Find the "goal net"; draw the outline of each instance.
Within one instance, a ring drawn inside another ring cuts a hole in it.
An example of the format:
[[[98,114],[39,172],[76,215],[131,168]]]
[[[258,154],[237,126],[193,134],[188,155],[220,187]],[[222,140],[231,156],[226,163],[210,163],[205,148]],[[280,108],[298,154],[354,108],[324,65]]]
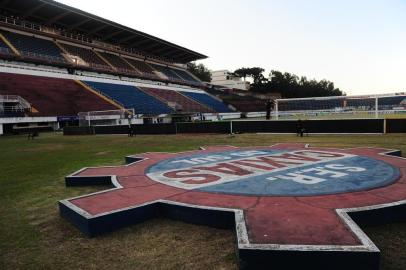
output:
[[[94,111],[86,112],[82,112],[78,114],[79,120],[79,125],[82,126],[107,125],[117,125],[128,124],[129,120],[136,116],[133,109],[120,109],[118,110]]]
[[[399,93],[397,94],[376,95],[354,96],[324,97],[316,98],[286,99],[282,99],[276,100],[275,113],[275,119],[321,119],[354,118],[369,118],[402,117],[406,117],[406,93]]]

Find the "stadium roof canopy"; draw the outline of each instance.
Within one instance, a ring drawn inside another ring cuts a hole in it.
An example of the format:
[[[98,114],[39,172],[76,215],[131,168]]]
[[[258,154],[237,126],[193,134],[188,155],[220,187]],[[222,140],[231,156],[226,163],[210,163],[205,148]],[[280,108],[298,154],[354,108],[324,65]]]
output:
[[[121,46],[134,49],[145,54],[174,60],[179,63],[185,63],[196,60],[207,58],[207,56],[161,39],[105,19],[72,7],[57,2],[52,0],[0,0],[0,8],[23,19],[45,25],[58,25],[70,31],[77,31],[82,33],[91,37],[100,37],[102,42],[121,45]]]

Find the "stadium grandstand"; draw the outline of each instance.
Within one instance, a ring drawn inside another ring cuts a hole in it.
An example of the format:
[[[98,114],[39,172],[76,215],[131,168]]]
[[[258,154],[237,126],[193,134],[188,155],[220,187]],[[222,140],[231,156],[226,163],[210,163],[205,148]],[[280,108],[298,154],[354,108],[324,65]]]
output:
[[[220,99],[204,91],[205,85],[196,77],[187,70],[187,63],[208,57],[202,54],[150,35],[51,0],[17,0],[0,2],[0,134],[16,132],[33,128],[48,129],[57,129],[66,125],[78,125],[79,115],[88,112],[97,112],[98,117],[104,110],[109,114],[115,111],[129,111],[131,116],[119,123],[124,124],[160,121],[171,121],[171,116],[189,116],[183,119],[191,119],[195,116],[205,114],[205,119],[217,119],[220,114],[222,119],[229,117],[240,117],[239,112],[230,103],[226,104]]]
[[[7,133],[16,133],[34,129],[53,130],[69,125],[79,125],[80,116],[87,115],[94,125],[121,125],[151,123],[168,123],[181,119],[185,121],[203,120],[212,121],[243,118],[260,118],[265,116],[267,101],[278,97],[263,96],[235,89],[221,89],[203,82],[187,70],[188,63],[208,57],[189,49],[52,0],[14,0],[12,1],[0,1],[0,135]],[[340,115],[344,117],[374,117],[405,111],[406,95],[383,95],[378,98],[374,96],[354,97],[332,97],[328,98],[277,100],[273,119],[294,119]],[[115,111],[119,117],[113,117]]]

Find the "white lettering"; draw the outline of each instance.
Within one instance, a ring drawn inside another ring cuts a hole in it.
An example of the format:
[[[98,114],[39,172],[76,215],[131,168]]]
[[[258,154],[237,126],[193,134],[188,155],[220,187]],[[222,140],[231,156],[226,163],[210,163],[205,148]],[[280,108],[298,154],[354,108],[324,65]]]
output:
[[[243,152],[234,153],[230,154],[233,156],[242,157],[249,157],[261,155],[265,155],[269,153],[262,151],[245,151]]]
[[[273,177],[267,178],[267,180],[279,180],[277,179],[286,180],[290,180],[299,183],[308,185],[312,185],[326,181],[328,181],[326,179],[318,178],[319,177],[308,176],[303,174],[295,173],[289,173],[285,175],[280,175]]]
[[[211,155],[213,156],[209,156],[202,158],[193,158],[189,160],[185,159],[184,160],[172,161],[172,163],[185,163],[194,165],[203,164],[209,162],[213,162],[218,161],[227,160],[231,159],[231,157],[218,155]]]
[[[329,169],[338,170],[343,170],[349,172],[362,172],[366,170],[365,168],[359,167],[347,167],[343,165],[339,164],[332,164],[324,166]]]
[[[325,175],[331,175],[332,178],[340,178],[348,175],[347,173],[339,172],[335,171],[327,170],[322,167],[315,167],[317,168],[312,168],[304,170],[301,171],[305,173],[311,172],[315,172],[316,175],[324,176]]]

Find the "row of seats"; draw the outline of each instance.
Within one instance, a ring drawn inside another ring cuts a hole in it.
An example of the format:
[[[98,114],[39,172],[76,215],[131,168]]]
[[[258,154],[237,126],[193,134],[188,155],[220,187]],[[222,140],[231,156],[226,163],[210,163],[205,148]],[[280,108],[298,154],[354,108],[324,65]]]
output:
[[[62,48],[71,55],[76,64],[82,64],[100,70],[112,71],[111,65],[112,66],[119,71],[126,73],[133,74],[139,72],[148,77],[158,79],[159,77],[154,73],[154,69],[160,72],[170,79],[178,82],[180,81],[184,81],[192,83],[201,83],[185,71],[154,64],[148,64],[144,62],[129,58],[124,59],[120,56],[106,52],[98,52],[101,56],[100,58],[96,52],[91,49],[60,43],[59,44]],[[0,31],[20,53],[25,57],[38,59],[61,63],[65,63],[67,62],[63,56],[63,51],[51,40],[47,40],[30,36],[4,31]],[[3,52],[10,52],[9,48],[4,42],[0,42],[0,50]]]
[[[181,93],[185,95],[200,103],[204,104],[212,109],[217,112],[222,113],[229,113],[234,111],[229,108],[229,107],[222,102],[205,93],[191,92],[183,92]]]
[[[181,107],[181,111],[191,113],[195,112],[210,113],[216,112],[221,113],[226,113],[233,112],[227,105],[205,93],[193,92],[179,92],[171,90],[164,90],[152,88],[138,88],[134,86],[126,85],[122,85],[107,83],[84,81],[85,84],[113,100],[121,104],[128,109],[134,109],[136,114],[146,114],[150,115],[165,114],[169,114],[177,111],[177,108],[170,107],[171,104],[175,104]]]
[[[225,91],[213,89],[209,89],[208,92],[213,95],[216,96],[222,100],[227,104],[231,105],[239,111],[242,112],[262,112],[266,110],[266,100],[260,99],[250,95],[248,93],[241,91],[229,90],[231,91]]]
[[[135,71],[131,65],[130,65],[124,60],[119,56],[117,55],[105,52],[99,54],[105,59],[118,70],[131,72],[135,72]]]
[[[181,80],[181,78],[175,73],[170,69],[166,67],[160,65],[150,64],[153,68],[160,72],[170,79],[175,80]]]
[[[6,52],[10,52],[10,49],[7,45],[1,38],[0,40],[0,49],[3,53]]]
[[[72,56],[77,58],[83,61],[91,66],[96,67],[100,69],[111,70],[111,67],[100,58],[95,52],[90,49],[75,46],[61,43],[60,45]]]
[[[16,95],[20,96],[29,102],[38,112],[31,115],[36,116],[75,116],[80,112],[107,110],[115,110],[118,108],[96,95],[90,92],[85,90],[73,80],[34,76],[5,73],[0,73],[0,95]]]
[[[121,104],[128,109],[134,109],[135,113],[138,114],[156,115],[163,114],[169,114],[174,111],[165,104],[157,99],[147,94],[134,86],[126,85],[119,85],[115,84],[84,81],[87,85],[112,99]]]
[[[177,75],[173,70],[167,67],[159,65],[154,64],[150,64],[152,67],[158,71],[163,74],[170,79],[177,80],[182,80],[182,78]]]
[[[406,106],[406,96],[404,95],[400,95],[398,96],[389,97],[379,98],[378,100],[378,104],[384,106]]]
[[[7,55],[13,54],[11,50],[5,42],[1,39],[0,40],[0,54]]]
[[[114,110],[118,107],[103,99],[99,96],[85,89],[73,80],[6,73],[0,73],[0,95],[17,95],[27,100],[38,112],[33,115],[38,116],[75,116],[80,112],[95,111]],[[180,106],[182,112],[195,113],[230,112],[232,111],[223,103],[204,93],[178,91],[157,89],[153,88],[138,88],[134,86],[95,82],[84,81],[85,84],[120,104],[127,109],[134,109],[136,114],[153,115],[174,113],[177,110],[170,107],[171,103]]]
[[[170,79],[177,81],[184,81],[192,83],[198,83],[200,84],[201,83],[190,74],[186,71],[185,70],[175,69],[170,67],[159,65],[154,64],[150,64],[153,68],[160,72]]]
[[[44,60],[56,62],[65,62],[65,60],[60,49],[56,45],[53,41],[49,40],[41,39],[30,36],[23,35],[6,31],[0,31],[16,49],[23,55],[30,58],[38,58]]]
[[[180,76],[180,77],[186,81],[198,83],[200,82],[197,80],[191,75],[187,72],[183,70],[175,69],[174,68],[174,72],[176,72],[176,74]]]
[[[339,98],[341,99],[317,100],[300,100],[281,102],[278,105],[278,109],[281,111],[304,110],[332,110],[338,108],[343,108],[345,107],[355,109],[359,108],[361,109],[366,107],[371,108],[375,108],[375,98],[355,99],[345,99]],[[406,96],[394,96],[388,97],[378,98],[378,108],[381,110],[392,109],[396,107],[402,106],[402,101],[405,101],[406,105]]]
[[[216,111],[199,103],[183,95],[179,92],[170,90],[159,89],[153,88],[142,88],[142,90],[153,96],[157,97],[159,99],[164,100],[168,103],[173,103],[180,107],[179,111],[183,112],[196,113],[212,113]]]
[[[261,112],[266,111],[266,101],[264,100],[244,100],[238,99],[240,100],[234,99],[230,99],[232,100],[227,100],[227,103],[231,105],[239,111],[242,112]]]
[[[131,58],[126,58],[125,56],[125,60],[126,60],[139,71],[143,73],[143,74],[147,74],[151,76],[156,76],[153,69],[147,64],[144,62],[136,60]]]

